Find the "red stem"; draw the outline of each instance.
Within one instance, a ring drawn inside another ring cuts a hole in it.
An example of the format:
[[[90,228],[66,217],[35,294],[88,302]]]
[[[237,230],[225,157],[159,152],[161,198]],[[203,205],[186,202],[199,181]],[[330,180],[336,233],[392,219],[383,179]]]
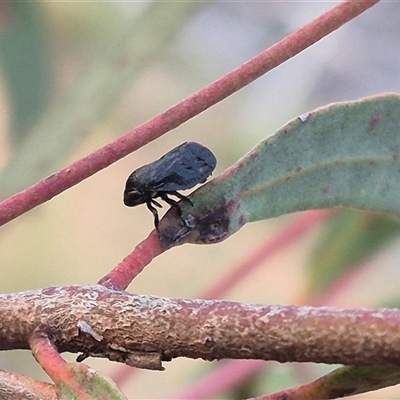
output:
[[[51,343],[49,339],[45,336],[37,335],[39,336],[33,336],[30,340],[30,344],[34,357],[44,370],[57,386],[69,386],[75,393],[79,394],[79,400],[90,400],[81,384],[77,380],[75,375],[71,369],[69,364],[62,358],[56,348]],[[82,364],[82,369],[89,368]]]
[[[108,288],[116,290],[125,290],[136,276],[157,256],[166,251],[161,247],[157,231],[153,230],[148,237],[136,246],[132,253],[126,257],[108,274],[99,280],[98,284],[102,285]]]

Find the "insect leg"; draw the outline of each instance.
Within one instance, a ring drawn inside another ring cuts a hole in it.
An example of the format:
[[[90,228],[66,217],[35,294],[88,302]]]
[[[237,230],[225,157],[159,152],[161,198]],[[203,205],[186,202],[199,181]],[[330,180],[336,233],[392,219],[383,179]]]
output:
[[[177,210],[178,214],[181,218],[182,214],[182,212],[178,202],[168,197],[167,193],[159,192],[159,196],[167,203],[171,206],[175,208]]]
[[[170,192],[166,193],[164,192],[159,192],[159,196],[167,203],[173,207],[177,210],[178,215],[186,227],[187,225],[187,224],[185,220],[182,216],[182,211],[178,202],[168,197],[168,194],[169,194],[176,195],[177,192]],[[188,201],[193,205],[191,201],[189,199],[182,195],[178,193],[179,196],[176,196],[182,199],[184,199]]]
[[[150,203],[155,205],[160,208],[162,208],[162,205],[153,198],[151,198]]]
[[[191,200],[187,197],[183,195],[176,191],[172,191],[168,193],[177,197],[182,200],[186,201],[191,204],[192,207],[193,205],[193,204]],[[164,199],[166,202],[168,201]]]
[[[153,207],[152,203],[154,203],[158,206],[161,207],[161,205],[152,199],[150,199],[146,201],[147,208],[150,210],[154,217],[154,224],[157,231],[158,231],[159,219],[158,213],[156,208],[154,207]]]

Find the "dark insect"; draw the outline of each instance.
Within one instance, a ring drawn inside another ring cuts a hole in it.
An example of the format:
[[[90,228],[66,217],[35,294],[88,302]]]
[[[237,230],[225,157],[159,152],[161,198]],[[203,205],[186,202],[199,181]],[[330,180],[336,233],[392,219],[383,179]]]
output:
[[[168,197],[168,195],[173,195],[192,204],[191,200],[177,191],[191,188],[197,184],[204,183],[213,171],[216,165],[216,158],[210,150],[200,144],[192,142],[186,142],[173,149],[159,159],[134,171],[127,179],[124,194],[124,205],[131,207],[145,203],[154,216],[154,223],[157,230],[158,230],[159,219],[157,209],[153,206],[162,207],[155,199],[159,197],[177,210],[179,216],[182,217],[182,212],[178,202]]]

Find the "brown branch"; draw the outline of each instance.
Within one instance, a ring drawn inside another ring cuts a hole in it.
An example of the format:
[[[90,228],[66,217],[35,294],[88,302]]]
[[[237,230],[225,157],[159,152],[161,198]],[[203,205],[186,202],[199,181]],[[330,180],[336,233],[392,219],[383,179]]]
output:
[[[352,365],[400,365],[400,314],[399,310],[381,309],[372,310],[364,309],[355,310],[345,309],[241,304],[227,301],[177,300],[146,296],[138,296],[97,286],[56,287],[0,296],[1,323],[0,332],[0,350],[28,349],[34,335],[47,335],[58,351],[82,352],[81,360],[86,356],[104,357],[131,365],[154,369],[161,369],[161,361],[167,361],[177,357],[200,358],[207,360],[230,359],[252,359],[275,360],[281,362],[302,362],[337,363]]]
[[[252,82],[272,69],[298,54],[372,6],[380,0],[347,0],[332,9],[271,47],[230,73],[145,123],[132,130],[116,140],[23,191],[7,199],[0,203],[0,226],[6,223],[50,199],[125,156],[180,125],[214,105]]]

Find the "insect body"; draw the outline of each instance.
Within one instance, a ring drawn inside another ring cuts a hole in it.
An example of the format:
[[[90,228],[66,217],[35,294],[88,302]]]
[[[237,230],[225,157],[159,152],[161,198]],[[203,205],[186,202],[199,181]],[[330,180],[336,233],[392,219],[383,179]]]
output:
[[[159,159],[134,171],[127,179],[124,194],[124,204],[131,207],[145,203],[154,216],[154,221],[157,231],[159,220],[157,209],[153,206],[162,207],[155,199],[159,197],[177,210],[180,217],[182,213],[178,202],[168,197],[168,195],[173,195],[183,200],[193,203],[186,197],[176,191],[188,189],[200,183],[204,183],[213,171],[216,165],[216,158],[210,150],[200,144],[192,142],[186,142],[173,149]]]

